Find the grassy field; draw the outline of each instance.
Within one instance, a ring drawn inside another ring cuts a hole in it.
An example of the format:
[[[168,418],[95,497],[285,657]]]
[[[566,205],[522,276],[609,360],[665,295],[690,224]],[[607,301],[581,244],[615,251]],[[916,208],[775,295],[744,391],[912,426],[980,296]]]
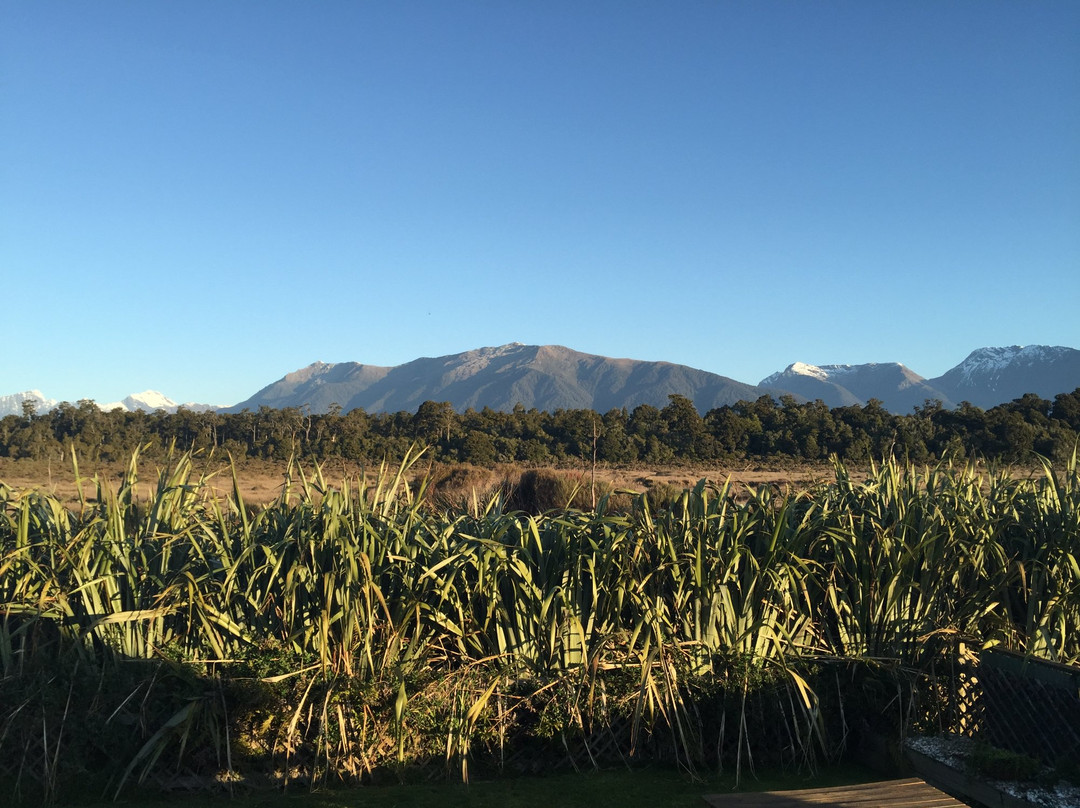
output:
[[[692,486],[702,478],[721,483],[730,478],[739,487],[773,484],[788,489],[809,486],[832,477],[833,469],[828,464],[783,463],[743,464],[728,466],[671,466],[597,467],[596,482],[606,490],[616,489],[642,492],[654,489],[676,492]],[[466,501],[474,492],[484,500],[504,482],[516,483],[528,468],[519,464],[501,464],[489,469],[463,464],[452,466],[419,463],[414,474],[431,474],[436,482],[436,491],[451,501]],[[56,497],[69,507],[79,503],[75,470],[71,463],[0,458],[0,482],[20,490],[37,490]],[[288,465],[280,462],[244,460],[236,464],[241,494],[250,505],[265,505],[277,499],[288,474]],[[232,493],[232,471],[228,458],[217,457],[195,460],[209,487],[223,497]],[[127,470],[126,462],[79,466],[84,496],[92,496],[95,477],[119,484]],[[578,488],[586,496],[593,481],[592,469],[579,466],[544,469],[549,473],[565,480],[568,489]],[[366,469],[357,463],[329,463],[324,466],[327,478],[338,479],[355,477]],[[151,495],[153,481],[143,484],[143,495]]]

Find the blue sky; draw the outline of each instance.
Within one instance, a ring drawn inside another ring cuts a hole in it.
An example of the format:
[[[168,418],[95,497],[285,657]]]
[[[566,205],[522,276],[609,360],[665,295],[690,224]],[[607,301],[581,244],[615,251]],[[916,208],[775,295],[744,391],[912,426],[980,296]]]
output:
[[[933,0],[926,2],[332,2],[17,2],[0,0],[0,277],[3,283],[1,394],[37,388],[51,398],[111,401],[149,387],[181,401],[234,404],[286,373],[318,360],[386,365],[504,343],[561,344],[589,353],[682,363],[753,383],[796,360],[818,364],[901,361],[927,378],[941,374],[979,346],[1019,344],[1080,345],[1080,3]]]

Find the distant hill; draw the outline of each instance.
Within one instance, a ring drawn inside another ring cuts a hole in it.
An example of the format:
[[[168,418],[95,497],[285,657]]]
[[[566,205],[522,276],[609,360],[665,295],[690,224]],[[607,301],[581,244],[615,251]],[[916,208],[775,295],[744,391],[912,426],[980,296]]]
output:
[[[641,404],[665,407],[672,393],[691,399],[700,412],[742,400],[753,400],[771,391],[708,372],[670,363],[611,358],[578,352],[561,346],[532,346],[516,343],[434,358],[421,358],[392,368],[350,363],[317,363],[285,376],[227,411],[256,410],[260,407],[310,407],[313,412],[325,412],[336,402],[345,412],[358,407],[370,412],[415,411],[425,401],[449,401],[456,410],[489,408],[510,412],[518,403],[530,410],[591,409],[601,412],[614,408],[633,408]]]

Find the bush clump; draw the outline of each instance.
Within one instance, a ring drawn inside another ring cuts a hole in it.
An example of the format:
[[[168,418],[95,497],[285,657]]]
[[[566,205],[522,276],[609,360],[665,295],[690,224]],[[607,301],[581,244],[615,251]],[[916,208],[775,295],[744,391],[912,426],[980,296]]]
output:
[[[997,780],[1035,780],[1043,768],[1039,760],[1027,755],[997,748],[988,744],[980,743],[975,748],[967,762],[969,771],[984,777]]]

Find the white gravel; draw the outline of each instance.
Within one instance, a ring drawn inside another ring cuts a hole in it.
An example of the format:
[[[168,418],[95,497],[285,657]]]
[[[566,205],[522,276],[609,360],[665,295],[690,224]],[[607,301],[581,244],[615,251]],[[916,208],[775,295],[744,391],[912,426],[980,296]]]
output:
[[[1061,781],[1054,786],[1050,786],[1018,781],[987,780],[988,784],[1001,791],[1039,806],[1047,808],[1080,808],[1080,787]],[[914,736],[906,740],[906,745],[910,748],[949,766],[962,771],[966,766],[966,760],[975,748],[975,741],[970,738],[953,734],[941,736]]]

